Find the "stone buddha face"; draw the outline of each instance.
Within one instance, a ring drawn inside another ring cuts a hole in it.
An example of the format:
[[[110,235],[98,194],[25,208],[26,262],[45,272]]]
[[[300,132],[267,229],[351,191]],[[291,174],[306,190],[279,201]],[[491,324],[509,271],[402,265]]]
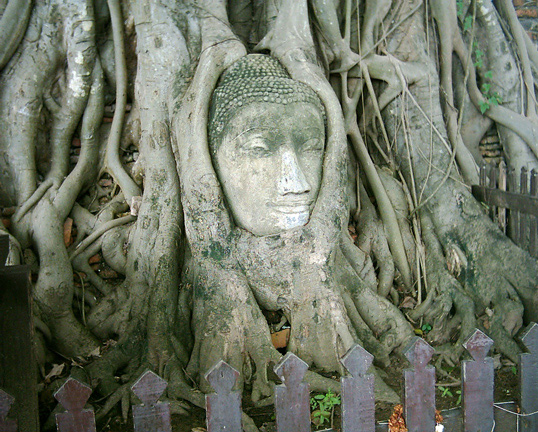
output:
[[[213,162],[236,225],[258,236],[272,235],[307,224],[318,194],[321,181],[325,142],[325,122],[321,104],[311,89],[306,90],[286,76],[286,82],[276,89],[271,85],[266,92],[258,79],[257,86],[250,92],[255,96],[236,99],[234,113],[225,117],[225,121],[221,122],[222,131],[218,134],[210,134],[210,146],[213,151]],[[307,93],[293,94],[295,85]],[[267,82],[272,83],[273,79],[269,77]]]
[[[252,103],[240,110],[229,122],[215,157],[215,167],[236,224],[258,236],[276,234],[282,231],[305,225],[308,221],[319,190],[321,180],[325,138],[324,121],[321,113],[305,102],[298,102],[287,105],[282,105],[271,103]]]

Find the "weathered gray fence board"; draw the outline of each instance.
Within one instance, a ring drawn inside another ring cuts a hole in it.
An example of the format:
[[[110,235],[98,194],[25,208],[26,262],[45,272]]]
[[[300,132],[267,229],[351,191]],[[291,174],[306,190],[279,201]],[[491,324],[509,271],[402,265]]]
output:
[[[68,411],[56,414],[56,421],[58,432],[96,432],[95,416],[93,410],[83,409],[92,391],[90,387],[70,377],[54,395],[58,402]]]
[[[507,170],[505,164],[501,163],[498,168],[494,166],[489,166],[489,175],[486,164],[482,165],[480,169],[479,185],[472,185],[472,193],[476,199],[488,205],[490,217],[498,224],[503,233],[507,234],[513,242],[529,252],[533,256],[538,257],[538,183],[537,172],[533,169],[530,173],[524,166],[518,175],[513,169]]]
[[[506,206],[506,208],[509,208],[510,215],[508,223],[508,229],[509,237],[518,245],[519,239],[519,219],[520,213],[515,208]],[[519,192],[519,188],[517,186],[517,179],[516,174],[514,169],[508,169],[508,191],[515,194]],[[521,203],[524,205],[523,198]]]
[[[436,425],[435,416],[435,368],[427,365],[434,353],[434,349],[430,346],[421,338],[415,337],[410,343],[404,353],[411,364],[412,368],[404,371],[404,410],[407,428],[409,432],[430,432],[434,431]]]
[[[519,245],[527,250],[528,247],[528,233],[529,219],[529,215],[523,212],[520,216],[519,236]],[[529,192],[528,187],[528,175],[527,168],[523,167],[520,174],[520,195],[528,196]]]
[[[523,414],[528,414],[538,412],[538,324],[533,323],[525,330],[522,341],[527,348],[529,352],[520,355],[520,362],[519,366],[520,378],[520,385],[521,409]],[[534,432],[538,431],[538,414],[520,418],[520,428],[521,432]]]
[[[342,411],[341,415],[342,427],[342,432],[373,432],[375,428],[374,376],[366,373],[373,361],[373,356],[360,346],[355,344],[346,354],[341,361],[345,368],[349,371],[350,375],[341,379],[341,395],[342,399],[341,403]]]
[[[153,372],[148,370],[135,382],[131,389],[136,396],[142,401],[142,405],[133,406],[133,416],[134,432],[172,432],[171,423],[170,408],[168,403],[158,402],[158,400],[166,389],[167,385],[166,381],[161,378]]]
[[[309,394],[309,385],[301,382],[308,368],[308,364],[289,351],[275,367],[274,371],[281,380],[283,384],[275,387],[275,401],[277,432],[310,432],[310,417]]]
[[[506,191],[508,186],[507,181],[507,168],[505,162],[501,161],[499,165],[499,177],[498,188],[501,190]],[[502,232],[506,235],[507,229],[507,209],[502,207],[498,208],[498,220],[499,226]]]
[[[471,336],[465,341],[464,346],[474,359],[462,362],[462,389],[464,413],[464,432],[490,432],[494,424],[494,412],[493,408],[494,400],[494,373],[493,358],[486,357],[494,341],[479,330],[475,330]]]
[[[538,216],[538,198],[528,196],[523,198],[520,194],[496,189],[492,189],[477,185],[472,185],[472,192],[476,199],[496,206],[508,208],[513,211],[529,214],[536,216]]]
[[[498,171],[496,167],[492,166],[489,173],[489,188],[496,189],[497,189],[497,183]],[[491,219],[495,219],[496,218],[497,210],[496,206],[492,205],[489,209],[489,214]]]
[[[530,227],[529,252],[534,256],[538,255],[538,216],[530,216]],[[531,171],[530,182],[530,195],[534,197],[538,197],[538,177],[537,173],[534,169]]]
[[[30,280],[30,272],[26,266],[4,266],[8,250],[8,237],[3,235],[0,239],[0,379],[0,387],[13,396],[15,401],[11,409],[11,417],[17,420],[19,432],[35,432],[39,430],[36,368],[33,353],[33,331],[31,307]]]
[[[242,416],[241,405],[241,393],[233,390],[240,373],[223,361],[222,360],[209,370],[205,377],[215,391],[215,394],[206,394],[206,406],[207,428],[207,432],[242,432],[242,425],[241,420]]]

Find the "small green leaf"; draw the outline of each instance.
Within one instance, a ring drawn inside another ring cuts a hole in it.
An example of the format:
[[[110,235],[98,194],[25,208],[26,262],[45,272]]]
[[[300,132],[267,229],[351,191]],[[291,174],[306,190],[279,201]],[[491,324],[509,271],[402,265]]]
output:
[[[317,400],[322,400],[326,397],[323,395],[316,395],[315,398]]]
[[[475,67],[480,69],[481,68],[483,67],[483,63],[482,59],[478,59],[480,60],[477,60],[474,64]]]
[[[422,325],[421,330],[425,333],[427,333],[432,330],[432,326],[429,324],[427,323]]]
[[[483,83],[482,86],[482,91],[484,94],[488,94],[491,88],[491,84],[487,83]]]
[[[494,106],[498,106],[499,102],[498,102],[497,98],[496,98],[493,96],[488,99],[489,104]]]
[[[457,3],[457,15],[461,17],[463,15],[464,11],[464,9],[463,0],[457,0],[456,5]]]
[[[493,77],[493,72],[490,70],[489,70],[485,72],[484,77],[488,79],[492,79]]]
[[[490,107],[490,105],[488,101],[485,101],[480,103],[480,110],[483,115]]]

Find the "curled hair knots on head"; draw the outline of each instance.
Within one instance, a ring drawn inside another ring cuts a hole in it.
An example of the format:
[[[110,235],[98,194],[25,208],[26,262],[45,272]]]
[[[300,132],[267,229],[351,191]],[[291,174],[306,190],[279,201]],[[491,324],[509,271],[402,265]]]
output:
[[[213,94],[210,108],[208,133],[209,141],[214,153],[217,149],[215,147],[227,123],[241,107],[253,102],[288,104],[298,102],[305,102],[313,105],[325,116],[325,109],[318,95],[308,86],[292,79],[282,65],[273,57],[261,54],[250,54],[240,59],[224,72]]]

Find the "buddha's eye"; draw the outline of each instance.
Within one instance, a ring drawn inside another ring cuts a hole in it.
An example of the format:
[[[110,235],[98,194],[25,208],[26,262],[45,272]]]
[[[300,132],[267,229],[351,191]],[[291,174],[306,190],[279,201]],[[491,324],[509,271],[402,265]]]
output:
[[[270,154],[270,147],[266,140],[261,137],[257,136],[253,137],[246,142],[243,147],[244,151],[253,156],[260,157],[266,156]]]
[[[305,152],[322,152],[324,149],[324,144],[322,140],[318,138],[313,138],[304,142],[301,147],[301,150]]]

